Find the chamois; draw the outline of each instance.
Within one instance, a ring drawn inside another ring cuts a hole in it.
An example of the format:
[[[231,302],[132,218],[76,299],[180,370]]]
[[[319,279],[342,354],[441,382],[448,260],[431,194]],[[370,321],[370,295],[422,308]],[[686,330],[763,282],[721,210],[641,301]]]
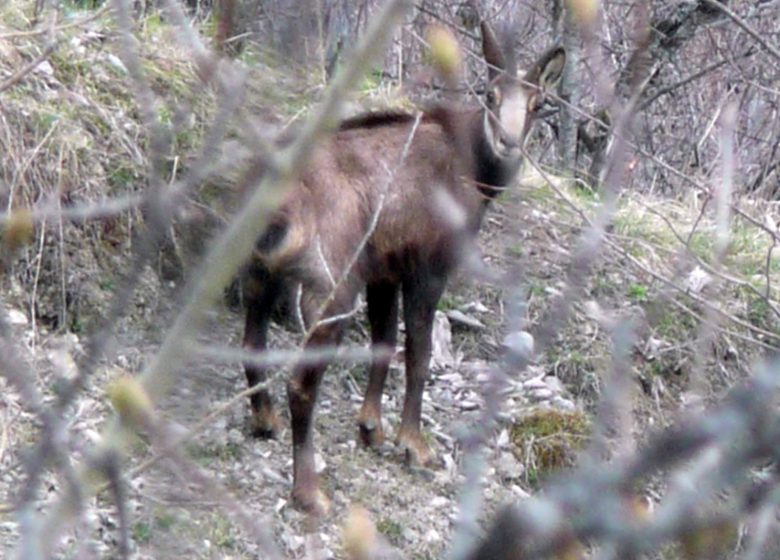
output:
[[[266,347],[268,325],[275,305],[291,285],[300,285],[299,307],[306,325],[315,325],[306,348],[338,344],[359,292],[365,286],[372,345],[376,349],[395,349],[400,292],[403,296],[403,318],[406,326],[405,357],[406,388],[401,424],[395,440],[411,463],[423,465],[431,461],[431,453],[420,433],[422,395],[429,365],[434,314],[448,276],[457,264],[461,235],[475,236],[489,201],[514,181],[523,158],[523,143],[542,100],[544,90],[558,83],[566,55],[561,47],[545,53],[521,80],[506,64],[505,56],[489,26],[483,22],[481,29],[489,79],[483,106],[466,111],[443,107],[421,116],[402,113],[369,114],[345,121],[330,139],[318,147],[257,245],[256,255],[248,266],[243,290],[247,309],[244,347],[257,352]],[[293,500],[303,509],[324,514],[329,502],[320,490],[314,465],[313,416],[319,384],[328,363],[296,365],[287,386],[292,428],[294,467]],[[361,442],[372,447],[382,442],[381,399],[390,359],[378,353],[370,366],[369,380],[358,423]],[[280,427],[268,390],[263,389],[251,397],[251,429],[256,436],[274,436]],[[464,220],[457,228],[441,211],[442,191]],[[245,370],[250,387],[265,381],[265,369],[247,363]],[[355,261],[354,256],[365,238],[365,243]],[[351,261],[353,265],[338,283]]]

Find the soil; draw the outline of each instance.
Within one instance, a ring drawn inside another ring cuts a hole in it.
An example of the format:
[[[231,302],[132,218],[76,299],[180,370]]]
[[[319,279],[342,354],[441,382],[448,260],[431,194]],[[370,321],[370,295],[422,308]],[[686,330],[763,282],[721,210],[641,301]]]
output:
[[[567,221],[567,214],[540,201],[533,187],[524,186],[499,199],[487,215],[479,242],[483,269],[494,272],[478,280],[463,272],[453,277],[441,303],[434,330],[434,354],[423,405],[423,431],[438,460],[431,469],[410,469],[391,441],[398,427],[404,387],[402,356],[403,328],[385,392],[384,417],[388,443],[379,451],[361,448],[356,421],[366,379],[364,365],[343,363],[330,366],[320,392],[315,441],[323,488],[331,501],[330,514],[317,521],[295,510],[290,500],[292,464],[289,421],[284,390],[287,369],[275,372],[272,386],[284,429],[277,440],[261,440],[248,435],[248,398],[217,416],[183,446],[190,464],[218,485],[217,496],[207,493],[181,465],[167,460],[137,470],[153,453],[146,438],[140,437],[130,450],[126,470],[131,548],[135,558],[264,558],[270,556],[264,540],[240,525],[241,514],[255,527],[272,532],[274,546],[283,557],[344,558],[342,532],[356,505],[365,508],[370,523],[359,534],[378,533],[376,558],[431,558],[445,555],[454,540],[464,489],[462,436],[481,412],[483,383],[509,341],[526,341],[521,328],[532,330],[563,288],[562,280],[580,229],[577,220]],[[602,325],[605,317],[631,317],[638,329],[632,364],[635,373],[634,434],[637,441],[670,422],[681,397],[690,354],[643,315],[643,307],[625,298],[626,287],[646,283],[609,253],[597,261],[583,300],[574,304],[570,318],[536,362],[513,379],[487,450],[476,515],[483,526],[503,504],[521,501],[539,490],[549,473],[531,444],[518,442],[513,426],[539,408],[592,415],[609,363],[609,339]],[[129,317],[120,322],[111,352],[67,415],[69,447],[76,462],[99,438],[103,424],[112,415],[105,390],[120,375],[140,372],[157,350],[175,316],[181,287],[148,271],[137,291]],[[160,418],[170,432],[182,435],[247,387],[239,362],[197,359],[180,370],[174,390],[160,402]],[[51,333],[44,324],[30,325],[24,298],[17,293],[8,315],[38,389],[50,400],[60,379],[72,375],[88,335]],[[35,418],[19,395],[0,377],[0,505],[11,504],[24,479],[24,453],[38,438]],[[83,518],[62,548],[66,556],[117,557],[120,531],[115,502],[106,492],[90,502]],[[240,348],[243,313],[224,305],[215,310],[198,341],[211,348]],[[18,519],[0,512],[0,548],[10,553],[18,537]],[[270,348],[295,349],[301,334],[274,325],[270,334]],[[744,375],[752,360],[748,347],[730,348],[729,371],[735,377]],[[62,484],[62,472],[50,470],[45,476],[39,507],[56,498]],[[528,326],[508,324],[508,298],[519,292],[527,303],[524,316]],[[348,331],[344,347],[364,347],[369,337],[362,313]],[[647,492],[656,501],[663,493],[663,482],[650,481]],[[682,349],[661,361],[652,357],[657,347]],[[576,455],[570,449],[543,451],[556,460]],[[502,288],[483,280],[495,276],[512,279]]]
[[[366,378],[363,365],[335,364],[327,372],[320,396],[316,425],[316,445],[321,466],[323,486],[332,503],[329,515],[318,522],[296,511],[291,502],[291,453],[289,421],[284,394],[285,371],[277,372],[274,392],[284,428],[277,441],[252,438],[247,428],[248,401],[218,417],[186,445],[187,455],[260,524],[271,529],[284,556],[343,557],[341,531],[350,508],[358,503],[366,508],[380,535],[381,557],[441,557],[451,543],[462,485],[462,451],[457,439],[476,417],[482,405],[480,387],[499,351],[503,314],[500,291],[459,276],[442,302],[484,325],[478,329],[458,323],[450,325],[443,312],[436,317],[439,343],[423,404],[423,430],[437,456],[438,464],[432,469],[410,469],[391,441],[399,422],[404,386],[400,349],[390,371],[384,402],[384,416],[389,443],[380,451],[363,449],[358,443],[356,419]],[[267,556],[258,543],[239,529],[232,515],[181,474],[179,467],[164,461],[128,479],[132,547],[139,558],[245,558]],[[174,313],[175,289],[169,282],[163,288],[151,273],[144,283],[146,291],[133,317],[122,324],[109,362],[98,373],[70,415],[72,444],[76,450],[96,439],[103,421],[110,413],[104,394],[106,385],[121,373],[140,371],[156,350]],[[174,391],[162,401],[161,411],[167,425],[177,432],[186,430],[246,386],[240,365],[197,360],[180,371]],[[518,379],[508,396],[503,422],[491,441],[481,493],[487,504],[483,519],[501,504],[527,496],[530,489],[523,465],[516,458],[508,432],[511,420],[530,408],[528,393]],[[54,335],[39,327],[35,338],[28,324],[19,331],[34,341],[27,359],[39,369],[42,389],[63,371],[60,362],[78,358],[83,340],[75,335]],[[102,557],[115,555],[118,536],[116,510],[107,494],[92,502],[86,524],[68,538],[67,551],[86,546]],[[484,262],[497,269],[508,267],[507,248],[517,232],[503,224],[523,222],[524,216],[506,217],[529,211],[516,197],[498,204],[488,218],[482,241]],[[240,348],[242,313],[221,306],[200,340],[205,345]],[[541,271],[545,279],[555,274],[555,261],[538,242],[546,233],[530,226],[523,231],[524,254],[536,263],[527,272]],[[3,391],[7,414],[18,414],[10,426],[16,444],[34,439],[33,421],[14,397]],[[5,447],[2,501],[9,501],[22,476],[18,461],[20,446]],[[273,326],[271,348],[295,348],[299,335]],[[350,332],[344,345],[366,345],[365,326],[360,318]],[[128,468],[134,468],[151,454],[147,444],[141,439],[131,453]],[[0,536],[0,544],[9,547],[15,541],[16,527],[13,518],[6,518]],[[47,474],[48,499],[54,496],[59,485],[57,474]],[[537,367],[525,377],[544,373]],[[151,298],[152,284],[160,291]]]
[[[272,536],[281,557],[345,558],[341,533],[353,505],[362,504],[379,535],[379,557],[443,557],[453,541],[463,488],[463,449],[457,441],[481,411],[483,382],[508,339],[538,325],[547,307],[560,293],[583,221],[551,190],[528,185],[500,197],[486,216],[479,244],[484,268],[510,277],[503,289],[464,273],[452,278],[437,315],[435,355],[423,406],[423,431],[439,460],[435,468],[410,470],[391,442],[398,425],[404,386],[402,360],[396,360],[387,384],[384,409],[390,443],[378,453],[358,445],[356,419],[365,381],[363,365],[335,364],[328,370],[321,390],[315,440],[331,512],[322,520],[312,520],[291,506],[291,444],[284,392],[285,369],[278,372],[273,389],[284,427],[278,440],[261,440],[248,436],[248,398],[207,424],[184,448],[192,464],[220,486],[216,500],[177,465],[166,461],[138,470],[153,454],[147,439],[140,436],[129,450],[125,471],[132,558],[267,558],[268,550],[238,522],[242,513]],[[695,298],[721,300],[734,316],[772,331],[771,343],[780,337],[769,307],[756,297],[689,287],[692,271],[701,270],[675,237],[668,242],[670,225],[651,218],[640,195],[639,204],[615,222],[614,237],[627,252],[610,251],[596,262],[584,295],[539,360],[512,382],[488,449],[480,492],[485,505],[476,516],[484,524],[503,503],[522,500],[539,489],[544,476],[530,451],[517,448],[511,431],[516,419],[541,407],[592,413],[610,364],[610,341],[603,325],[614,317],[634,319],[638,334],[629,373],[636,376],[635,429],[639,442],[649,429],[667,424],[690,371],[704,309]],[[61,54],[26,77],[21,89],[4,98],[4,118],[13,124],[2,145],[6,169],[28,168],[21,209],[48,198],[43,186],[77,185],[66,202],[76,204],[141,190],[147,166],[133,97],[125,86],[124,69],[103,41],[114,29],[94,21],[94,27],[60,44]],[[140,224],[140,212],[132,211],[115,219],[40,229],[3,277],[3,330],[9,322],[18,360],[48,404],[63,380],[72,377],[92,327],[110,301]],[[120,375],[138,373],[153,358],[174,318],[181,286],[148,270],[136,292],[128,316],[119,323],[110,352],[66,415],[63,436],[73,464],[99,441],[103,425],[112,415],[105,388]],[[19,536],[19,519],[10,511],[26,476],[25,452],[37,443],[39,426],[30,406],[8,382],[6,362],[0,368],[0,436],[0,557],[10,557]],[[196,359],[179,371],[175,390],[161,401],[160,417],[171,432],[184,433],[246,387],[240,363]],[[118,557],[119,525],[116,505],[107,492],[93,498],[62,548],[62,558]],[[763,339],[752,331],[744,344],[731,332],[719,335],[706,367],[714,399],[747,373]],[[179,47],[160,50],[168,42],[145,39],[153,55],[147,69],[174,90],[188,91],[193,69]],[[206,347],[239,348],[243,321],[241,313],[224,306],[215,310],[199,341]],[[715,229],[698,226],[699,203],[670,212],[671,201],[648,200],[664,218],[707,241]],[[43,512],[64,487],[62,468],[46,471],[37,504]],[[9,77],[22,66],[21,53],[39,49],[12,46],[5,38],[0,65]],[[290,69],[275,71],[260,65],[252,99],[263,100],[262,84],[278,87]],[[183,156],[197,148],[202,115],[175,135]],[[297,349],[300,335],[275,326],[270,334],[272,348]],[[508,301],[520,293],[527,325],[508,324]],[[366,327],[361,316],[350,329],[345,346],[366,346]],[[68,156],[31,158],[55,128],[50,121],[73,124],[59,126],[50,152]],[[217,196],[205,192],[200,208],[221,225]],[[291,94],[283,98],[291,119],[311,98]],[[229,142],[224,148],[226,167],[236,171],[237,152]],[[576,204],[587,212],[597,206],[597,194],[587,193]],[[754,242],[752,259],[762,263],[772,248]],[[281,91],[305,91],[302,76],[294,76]],[[195,104],[195,114],[208,114],[209,95]],[[669,288],[670,283],[686,286],[685,297]],[[368,541],[371,525],[357,523]],[[172,94],[169,106],[179,107],[182,101]]]

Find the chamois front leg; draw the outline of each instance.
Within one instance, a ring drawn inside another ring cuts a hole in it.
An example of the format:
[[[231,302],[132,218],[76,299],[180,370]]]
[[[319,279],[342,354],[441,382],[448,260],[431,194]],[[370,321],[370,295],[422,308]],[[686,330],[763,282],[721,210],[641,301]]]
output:
[[[407,462],[412,465],[425,466],[432,462],[433,457],[427,444],[422,438],[420,427],[423,392],[428,373],[432,344],[431,339],[435,310],[444,288],[447,279],[433,273],[423,274],[418,270],[416,275],[404,280],[403,285],[403,307],[406,332],[405,351],[406,389],[400,429],[397,436],[397,443],[405,452]]]
[[[329,508],[329,500],[319,487],[319,482],[315,467],[313,437],[314,415],[319,388],[322,377],[329,364],[329,360],[324,360],[316,364],[297,365],[287,385],[288,399],[291,417],[293,448],[293,500],[297,507],[314,515],[325,515]],[[337,345],[341,340],[346,320],[342,319],[334,322],[326,322],[315,328],[305,347],[306,350],[328,345]],[[351,309],[347,303],[353,301],[355,297],[339,297],[324,313],[323,320],[346,313]],[[315,307],[310,300],[305,316],[314,320],[310,311]],[[343,296],[348,291],[354,293],[348,288],[344,288]]]
[[[314,365],[309,365],[296,367],[287,385],[288,399],[291,416],[293,448],[293,501],[300,509],[316,515],[324,515],[329,510],[329,500],[319,487],[319,482],[315,467],[313,440],[314,411],[322,376],[327,367],[327,362]],[[337,342],[340,335],[338,327],[330,326],[323,328],[314,334],[306,348],[310,349]]]
[[[245,349],[258,353],[266,349],[267,342],[267,333],[271,314],[276,301],[281,291],[281,280],[261,270],[251,270],[244,280],[244,298],[247,310],[243,345]],[[271,438],[277,436],[281,426],[280,420],[273,408],[272,398],[268,389],[264,388],[250,396],[251,411],[250,424],[251,433],[256,437]],[[245,374],[250,388],[266,381],[266,368],[246,362]]]
[[[367,300],[368,316],[371,329],[372,347],[374,351],[388,351],[388,356],[375,356],[371,364],[366,392],[358,420],[361,442],[368,447],[379,447],[384,441],[381,417],[381,404],[384,385],[396,343],[397,335],[398,305],[399,286],[395,283],[379,283],[367,285]]]

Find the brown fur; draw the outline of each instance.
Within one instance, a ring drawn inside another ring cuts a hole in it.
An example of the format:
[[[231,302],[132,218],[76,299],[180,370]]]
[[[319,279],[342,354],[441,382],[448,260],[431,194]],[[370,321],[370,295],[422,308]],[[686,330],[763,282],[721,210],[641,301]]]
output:
[[[435,310],[449,274],[457,263],[461,239],[476,234],[488,201],[512,182],[520,162],[520,146],[528,126],[515,138],[499,127],[500,106],[497,101],[488,120],[483,110],[457,111],[441,107],[420,117],[402,112],[371,113],[345,121],[331,138],[318,147],[258,244],[257,257],[250,267],[245,292],[247,308],[245,346],[258,351],[264,349],[272,307],[289,285],[301,285],[300,311],[312,334],[307,346],[338,344],[346,321],[316,322],[349,312],[364,287],[374,348],[395,348],[399,297],[403,292],[403,316],[406,326],[406,396],[397,440],[412,463],[427,464],[432,456],[419,430],[423,391],[431,350],[431,332]],[[314,468],[312,437],[313,413],[319,383],[327,364],[297,365],[288,384],[294,451],[293,497],[305,509],[324,511],[327,501],[319,489]],[[361,440],[369,446],[382,442],[381,396],[390,361],[385,357],[377,357],[371,364],[367,391],[359,420]],[[273,435],[280,427],[267,389],[252,396],[252,428],[257,435]],[[490,87],[501,88],[503,95],[519,100],[533,98],[513,76],[494,75]],[[483,29],[484,51],[491,64],[504,62],[492,35]],[[369,230],[367,244],[332,299],[328,297]],[[247,364],[246,373],[250,386],[265,380],[265,370]],[[556,53],[542,60],[560,62]],[[328,301],[322,317],[317,315]],[[378,211],[375,227],[370,226]]]
[[[325,282],[327,275],[317,249],[317,239],[333,276],[339,277],[368,228],[382,198],[382,187],[386,188],[380,216],[367,250],[362,256],[354,273],[361,283],[381,281],[400,281],[398,269],[393,266],[411,252],[441,252],[452,236],[435,209],[434,192],[444,188],[469,216],[478,214],[484,198],[465,178],[467,169],[458,164],[464,158],[455,151],[453,141],[437,118],[423,118],[417,128],[404,165],[400,166],[402,152],[414,125],[414,115],[396,115],[382,124],[376,115],[369,115],[370,121],[363,127],[352,121],[315,154],[276,219],[288,225],[287,233],[278,246],[262,255],[262,259],[271,271],[283,269],[294,261],[316,265],[303,267],[297,279],[307,283]],[[467,119],[475,115],[458,115]]]

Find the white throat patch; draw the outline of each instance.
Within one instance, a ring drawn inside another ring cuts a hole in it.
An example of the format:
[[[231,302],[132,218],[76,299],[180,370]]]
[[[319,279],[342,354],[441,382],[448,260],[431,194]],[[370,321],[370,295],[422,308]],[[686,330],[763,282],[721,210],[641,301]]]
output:
[[[514,140],[519,141],[521,139],[525,126],[527,114],[527,106],[528,100],[524,91],[519,88],[510,95],[504,98],[500,110],[499,121],[504,132]]]
[[[512,95],[505,97],[499,109],[495,120],[491,120],[491,113],[485,110],[483,120],[484,134],[493,153],[499,158],[517,157],[517,153],[510,154],[507,147],[497,140],[501,132],[494,130],[496,119],[502,129],[504,137],[512,142],[513,146],[511,150],[516,152],[517,148],[521,146],[525,129],[528,111],[527,107],[528,99],[526,93],[518,88]]]

